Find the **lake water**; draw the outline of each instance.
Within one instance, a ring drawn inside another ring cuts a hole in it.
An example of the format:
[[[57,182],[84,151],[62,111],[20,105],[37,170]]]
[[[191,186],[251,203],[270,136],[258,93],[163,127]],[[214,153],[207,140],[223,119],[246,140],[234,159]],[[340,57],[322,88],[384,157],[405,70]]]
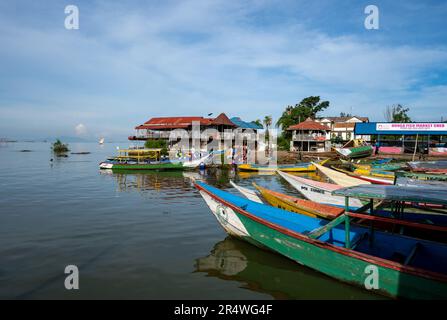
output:
[[[71,155],[67,158],[53,158],[49,143],[2,143],[0,150],[0,299],[177,299],[334,299],[377,299],[376,295],[341,283],[297,264],[281,256],[258,248],[227,236],[187,177],[181,172],[114,174],[100,171],[97,164],[107,157],[115,154],[117,144],[78,143],[69,145],[72,152],[89,151],[89,155]],[[222,188],[231,188],[227,180],[232,179],[248,187],[254,181],[263,186],[296,196],[296,192],[280,177],[251,174],[239,175],[234,172],[208,169],[201,176],[209,183]],[[66,265],[77,265],[80,273],[80,289],[68,291],[64,286]]]

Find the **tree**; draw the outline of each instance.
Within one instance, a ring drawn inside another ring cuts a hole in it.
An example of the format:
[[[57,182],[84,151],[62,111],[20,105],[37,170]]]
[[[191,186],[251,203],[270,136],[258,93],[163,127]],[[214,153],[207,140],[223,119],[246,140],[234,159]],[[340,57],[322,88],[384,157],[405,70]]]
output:
[[[53,152],[58,153],[65,153],[69,151],[68,146],[68,144],[66,144],[62,143],[58,138],[55,143],[54,141],[52,148]]]
[[[263,126],[262,121],[259,119],[256,120],[251,122],[253,123],[260,126]]]
[[[387,106],[384,113],[385,119],[389,122],[403,123],[407,123],[411,122],[411,119],[408,114],[409,108],[405,108],[400,104],[396,104],[391,106]]]
[[[275,125],[283,130],[282,136],[289,140],[291,139],[291,132],[286,129],[292,125],[293,125],[303,121],[308,117],[315,118],[319,112],[324,110],[329,107],[329,101],[320,101],[320,96],[312,96],[305,98],[294,106],[287,106],[285,110]]]
[[[266,132],[265,130],[266,139],[269,140],[269,130],[268,132],[270,125],[271,127],[272,121],[272,117],[270,116],[265,116],[264,120],[263,121],[263,122],[265,126]]]
[[[145,148],[150,149],[161,149],[160,155],[161,154],[162,156],[167,155],[168,155],[167,142],[166,140],[158,139],[156,140],[147,140],[145,143]]]

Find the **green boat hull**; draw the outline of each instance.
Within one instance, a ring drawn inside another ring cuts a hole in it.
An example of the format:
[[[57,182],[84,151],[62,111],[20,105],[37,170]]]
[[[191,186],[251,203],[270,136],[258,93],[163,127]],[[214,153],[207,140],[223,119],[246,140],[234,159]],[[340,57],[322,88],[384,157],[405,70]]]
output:
[[[183,170],[188,169],[181,164],[174,164],[170,163],[168,164],[113,164],[113,165],[111,169],[113,171],[118,171],[137,170]]]
[[[238,216],[246,228],[252,238],[250,242],[253,240],[301,264],[344,282],[356,285],[365,288],[365,281],[370,273],[365,272],[370,265],[377,266],[379,277],[379,289],[373,291],[375,292],[392,297],[403,297],[411,299],[443,299],[447,298],[447,284],[438,282],[430,279],[402,273],[397,270],[392,269],[375,264],[333,251],[326,248],[309,243],[284,234],[252,220],[238,213]]]
[[[301,234],[297,234],[252,215],[241,208],[230,204],[209,193],[209,196],[215,200],[207,200],[208,204],[225,230],[231,235],[236,236],[259,247],[272,250],[298,263],[341,281],[366,289],[366,284],[370,280],[371,268],[376,269],[379,281],[377,289],[370,289],[372,292],[395,298],[401,297],[411,299],[447,299],[447,283],[417,270],[407,268],[401,264],[326,243]],[[221,209],[213,210],[216,205]],[[224,216],[220,212],[226,212]],[[228,218],[231,212],[232,218]]]

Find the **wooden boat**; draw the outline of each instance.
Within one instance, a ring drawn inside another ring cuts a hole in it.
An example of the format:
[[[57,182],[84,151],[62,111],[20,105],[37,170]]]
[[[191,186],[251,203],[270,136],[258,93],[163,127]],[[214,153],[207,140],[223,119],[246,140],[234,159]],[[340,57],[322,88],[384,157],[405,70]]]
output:
[[[412,172],[417,172],[440,173],[447,173],[447,160],[442,160],[444,161],[418,161],[408,162],[407,164]]]
[[[330,167],[335,170],[350,176],[375,184],[379,184],[392,185],[394,182],[394,174],[392,178],[383,178],[372,175],[363,174],[355,174],[357,173],[333,166]]]
[[[319,217],[329,219],[333,219],[337,217],[343,213],[344,209],[337,207],[329,205],[321,204],[308,200],[298,198],[264,188],[253,183],[254,187],[258,190],[264,199],[271,205],[278,208],[297,213],[302,214],[313,217]]]
[[[363,184],[370,184],[370,182],[354,177],[350,176],[346,174],[326,167],[316,164],[314,164],[317,169],[332,181],[337,184],[343,187],[348,187],[355,186]]]
[[[345,203],[344,197],[336,196],[332,195],[332,191],[342,188],[341,186],[335,184],[316,181],[292,175],[284,172],[278,171],[279,175],[292,185],[296,189],[307,199],[319,203],[333,205],[337,206],[344,207]],[[352,198],[348,200],[351,208],[358,208],[363,206],[362,202],[357,199]]]
[[[341,148],[334,148],[337,153],[344,158],[353,159],[363,158],[371,156],[373,152],[373,147],[358,139],[355,139],[348,142]]]
[[[244,164],[238,165],[239,170],[244,171],[268,172],[276,172],[276,170],[280,170],[286,172],[309,172],[316,171],[315,166],[310,162],[305,162],[301,163],[287,165],[283,165],[271,166],[264,165],[248,164]],[[322,161],[321,160],[320,165],[325,163],[330,159],[326,159]]]
[[[331,220],[336,218],[344,212],[343,208],[331,205],[319,204],[315,202],[294,197],[285,194],[260,187],[253,183],[258,192],[267,203],[275,207],[289,211],[313,217],[317,217]],[[410,202],[404,202],[405,207],[414,207],[418,208],[418,213],[410,212],[405,213],[406,219],[415,222],[420,223],[437,224],[435,225],[447,226],[447,212],[444,210],[437,214],[432,209],[443,209],[442,205],[419,203],[415,204]],[[263,203],[256,191],[247,188],[240,187],[233,183],[233,184],[248,200],[253,193],[257,198],[257,203]],[[396,217],[393,206],[389,205],[387,210],[375,210],[376,215],[387,218]],[[401,181],[398,185],[406,187],[417,187],[420,185],[408,184],[408,181]],[[393,231],[394,225],[389,225],[383,224],[379,226],[384,230]],[[365,206],[356,210],[358,212],[364,211],[369,208]],[[439,188],[440,184],[432,185],[426,185],[433,188]],[[241,192],[240,188],[245,189]],[[372,199],[366,199],[369,201]]]
[[[373,162],[369,164],[365,163],[356,163],[340,159],[342,163],[348,165],[352,166],[355,170],[364,170],[368,172],[368,173],[375,172],[379,173],[382,171],[386,174],[390,174],[389,171],[392,171],[399,170],[407,168],[407,163],[405,162],[399,162],[389,163],[391,162],[380,163],[373,161]]]
[[[422,180],[435,181],[447,181],[447,174],[433,174],[414,172],[401,171],[397,171],[396,170],[395,175],[396,178],[401,177],[406,177],[412,179]]]
[[[231,180],[230,179],[230,184],[237,190],[242,194],[248,199],[255,202],[259,203],[263,203],[262,199],[259,197],[255,191],[247,188],[242,187],[238,185]]]
[[[351,224],[350,219],[359,215],[349,212],[344,213],[334,220],[330,221],[310,217],[257,203],[218,189],[201,182],[196,182],[195,186],[220,224],[228,234],[247,241],[262,248],[267,248],[299,263],[341,281],[388,296],[415,299],[447,299],[447,245],[443,244],[375,230]],[[362,219],[373,218],[363,214]],[[395,220],[401,223],[406,221]]]
[[[164,161],[160,160],[161,156],[161,149],[123,149],[118,151],[119,155],[116,157],[111,158],[99,164],[100,169],[110,169],[114,171],[133,170],[184,170],[197,168],[200,164],[205,162],[210,156],[210,154],[196,160],[191,161],[179,162]]]

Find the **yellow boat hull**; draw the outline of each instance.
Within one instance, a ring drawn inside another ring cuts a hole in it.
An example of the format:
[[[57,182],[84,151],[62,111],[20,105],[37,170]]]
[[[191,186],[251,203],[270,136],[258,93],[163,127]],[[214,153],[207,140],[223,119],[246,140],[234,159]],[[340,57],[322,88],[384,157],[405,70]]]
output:
[[[330,206],[313,202],[309,200],[300,199],[277,192],[263,188],[253,183],[254,187],[258,190],[264,199],[271,205],[275,207],[299,214],[308,216],[321,218],[332,219],[338,216],[343,213],[343,209]]]

